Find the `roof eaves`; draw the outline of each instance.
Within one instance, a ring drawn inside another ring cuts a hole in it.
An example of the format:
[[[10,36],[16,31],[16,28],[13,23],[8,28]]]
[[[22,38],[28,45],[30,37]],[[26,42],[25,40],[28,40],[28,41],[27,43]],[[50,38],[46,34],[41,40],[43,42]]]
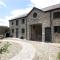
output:
[[[55,10],[59,10],[60,8],[57,8],[53,9],[45,11],[46,12],[54,11]]]
[[[48,7],[43,8],[42,10],[46,12],[54,11],[55,10],[60,9],[60,4],[55,4],[57,5],[53,5]]]

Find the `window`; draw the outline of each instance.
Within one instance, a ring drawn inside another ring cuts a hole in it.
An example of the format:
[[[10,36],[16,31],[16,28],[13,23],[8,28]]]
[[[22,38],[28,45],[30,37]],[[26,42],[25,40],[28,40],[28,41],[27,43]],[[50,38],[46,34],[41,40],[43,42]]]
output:
[[[14,33],[14,29],[12,29],[12,33]]]
[[[23,33],[25,33],[25,29],[23,27],[21,31]]]
[[[26,23],[25,22],[25,19],[22,19],[22,24]]]
[[[16,28],[16,38],[18,38],[19,34],[18,28]]]
[[[53,15],[54,20],[56,18],[60,18],[60,11],[58,12],[54,12]]]
[[[37,13],[35,11],[33,14],[34,19],[35,18],[37,17]]]
[[[12,20],[12,24],[13,26],[13,22]]]
[[[16,21],[16,25],[18,25],[19,21],[17,19]]]
[[[60,33],[60,26],[55,26],[54,28],[54,32]]]

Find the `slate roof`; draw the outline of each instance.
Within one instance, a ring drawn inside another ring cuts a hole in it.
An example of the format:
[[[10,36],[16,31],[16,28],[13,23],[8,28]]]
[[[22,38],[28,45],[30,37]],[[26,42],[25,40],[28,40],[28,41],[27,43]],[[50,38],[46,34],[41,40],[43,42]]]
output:
[[[51,6],[41,9],[46,12],[47,10],[47,12],[50,11],[58,9],[60,9],[60,4],[56,4]]]

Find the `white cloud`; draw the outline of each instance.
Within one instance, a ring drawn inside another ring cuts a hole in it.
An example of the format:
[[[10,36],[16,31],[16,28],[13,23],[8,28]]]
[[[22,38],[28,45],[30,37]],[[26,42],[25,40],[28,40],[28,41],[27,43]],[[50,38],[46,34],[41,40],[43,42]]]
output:
[[[35,6],[39,8],[43,8],[49,6],[59,3],[60,3],[60,0],[31,0],[31,5],[30,3],[28,7],[30,8],[22,9],[16,9],[12,11],[11,11],[9,16],[6,16],[3,18],[0,17],[0,25],[10,26],[9,25],[9,24],[8,20],[13,19],[13,18],[21,16],[28,13],[31,9],[34,5]],[[0,0],[0,5],[4,6],[5,7],[7,6],[2,2],[1,1],[3,0]]]
[[[0,5],[6,7],[6,4],[1,1],[0,0]]]
[[[7,26],[9,26],[9,24],[8,20],[15,18],[15,17],[19,17],[28,13],[29,13],[29,11],[33,8],[27,8],[25,9],[18,9],[11,11],[9,16],[5,16],[4,18],[0,18],[0,25]]]
[[[8,26],[9,25],[8,20],[4,19],[5,18],[0,18],[0,26]]]
[[[10,16],[6,16],[5,18],[10,20],[11,19],[16,18],[14,17],[19,17],[28,13],[29,13],[29,11],[33,8],[27,8],[25,9],[17,9],[10,12]]]
[[[7,7],[5,3],[3,2],[5,1],[0,0],[0,7]]]
[[[31,1],[33,5],[34,6],[40,8],[48,7],[49,6],[60,3],[60,0],[31,0]]]

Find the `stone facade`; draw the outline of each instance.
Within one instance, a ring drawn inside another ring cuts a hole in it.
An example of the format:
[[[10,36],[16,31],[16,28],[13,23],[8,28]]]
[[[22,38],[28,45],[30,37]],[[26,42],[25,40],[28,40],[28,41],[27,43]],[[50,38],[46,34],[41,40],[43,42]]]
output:
[[[55,37],[55,33],[54,33],[54,26],[60,26],[60,19],[53,19],[53,14],[54,12],[60,11],[60,9],[52,10],[51,11],[43,11],[39,9],[34,7],[30,12],[30,13],[26,15],[27,16],[19,17],[19,18],[15,18],[15,19],[9,20],[10,30],[12,36],[13,35],[13,37],[16,37],[16,28],[18,28],[18,38],[20,38],[23,37],[24,39],[31,40],[31,38],[35,37],[38,38],[38,36],[40,34],[42,39],[42,42],[45,42],[46,36],[48,37],[49,40],[49,36],[52,38],[50,39],[51,41],[50,42],[57,42],[54,37]],[[38,32],[40,28],[38,26],[43,27],[41,28],[42,32]],[[35,12],[38,15],[35,17],[33,16]],[[22,19],[24,19],[25,21],[24,24],[22,24]],[[16,25],[16,20],[18,20],[18,25]],[[22,28],[24,29],[24,33],[22,33]],[[14,29],[14,32],[12,33],[12,29]],[[47,34],[51,33],[51,35],[46,35]],[[37,29],[33,30],[34,27]],[[48,31],[48,33],[45,32]],[[35,33],[34,31],[36,31]],[[47,28],[49,28],[47,29]],[[36,34],[38,34],[36,35]],[[34,27],[33,26],[34,26]],[[48,30],[49,29],[49,30]],[[33,30],[33,31],[32,31]],[[46,36],[45,35],[46,35]],[[37,37],[36,36],[37,36]],[[48,41],[47,42],[48,42]]]
[[[58,9],[56,9],[51,11],[51,15],[52,25],[52,33],[53,39],[52,37],[53,40],[51,41],[56,42],[60,42],[60,38],[58,37],[60,37],[60,33],[54,33],[54,27],[56,26],[60,26],[60,18],[53,18],[53,14],[56,12],[60,12],[60,8]],[[57,38],[57,39],[56,40],[56,38]]]
[[[47,11],[47,13],[44,13],[44,12],[37,9],[33,9],[33,10],[27,17],[27,37],[28,35],[27,39],[31,38],[29,37],[30,33],[29,32],[30,28],[29,30],[29,25],[38,24],[42,24],[42,41],[46,40],[45,39],[45,27],[50,27],[50,15]],[[37,17],[35,18],[33,17],[33,13],[36,12],[37,13]]]
[[[22,37],[26,38],[26,19],[25,17],[21,17],[23,18],[13,19],[13,20],[9,22],[10,30],[10,34],[14,37],[16,37],[16,30],[18,27],[18,38],[22,38],[20,37],[24,36]],[[25,33],[22,33],[21,30],[22,29],[24,28],[25,29]],[[23,23],[22,25],[22,19],[24,19],[25,21],[24,25]],[[16,25],[16,20],[18,20],[18,25]],[[12,34],[12,29],[14,29],[14,32]],[[12,24],[13,21],[13,26]]]

